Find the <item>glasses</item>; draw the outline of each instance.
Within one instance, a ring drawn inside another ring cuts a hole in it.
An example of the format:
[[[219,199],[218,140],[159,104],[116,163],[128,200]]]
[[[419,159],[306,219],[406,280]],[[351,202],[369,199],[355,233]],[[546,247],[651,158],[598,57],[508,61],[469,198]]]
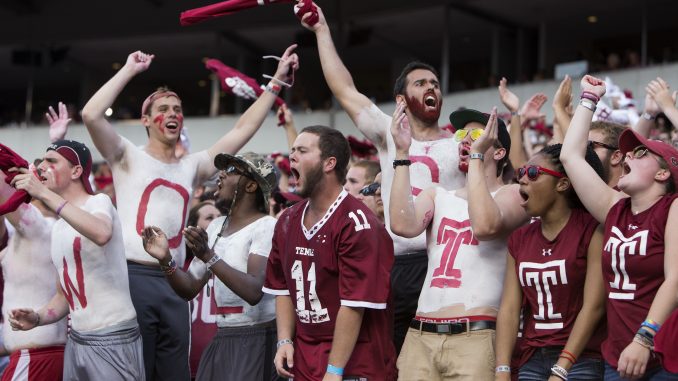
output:
[[[649,151],[649,149],[645,146],[642,145],[635,147],[632,152],[632,155],[634,159],[639,159],[646,155]]]
[[[601,142],[589,140],[588,143],[590,145],[594,147],[600,147],[613,151],[619,150],[617,146],[614,146]]]
[[[518,169],[518,176],[517,180],[519,180],[526,175],[530,181],[536,181],[541,173],[543,173],[559,178],[565,177],[565,174],[545,168],[540,166],[531,165],[529,166],[525,166]]]
[[[234,174],[244,176],[249,178],[250,177],[249,174],[241,170],[237,167],[233,165],[229,165],[224,171],[225,174],[228,175]]]
[[[380,189],[381,185],[379,182],[375,182],[371,184],[366,186],[359,191],[360,194],[364,196],[371,196],[375,195],[378,190]]]
[[[465,130],[467,129],[461,129],[456,131],[454,135],[454,137],[457,142],[461,142],[469,133],[472,140],[473,141],[477,140],[483,133],[485,129],[478,128],[474,128],[476,129]]]

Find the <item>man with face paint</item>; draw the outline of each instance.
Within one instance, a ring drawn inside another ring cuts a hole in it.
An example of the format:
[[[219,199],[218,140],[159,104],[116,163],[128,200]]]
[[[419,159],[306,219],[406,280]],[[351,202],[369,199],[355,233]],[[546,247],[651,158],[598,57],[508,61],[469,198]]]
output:
[[[144,342],[144,357],[147,379],[184,380],[189,379],[189,337],[190,321],[188,303],[176,295],[166,281],[157,261],[144,250],[141,235],[145,226],[152,225],[162,229],[167,236],[170,253],[179,266],[184,265],[185,253],[182,232],[194,186],[202,183],[216,173],[214,159],[218,153],[234,154],[247,142],[262,124],[280,89],[279,83],[290,83],[294,72],[298,67],[298,57],[293,52],[297,45],[292,45],[283,54],[274,77],[258,100],[244,113],[234,127],[211,147],[178,159],[174,153],[183,125],[182,103],[177,94],[166,89],[157,90],[144,101],[141,110],[141,121],[147,131],[149,139],[146,145],[140,148],[117,133],[104,116],[105,110],[110,107],[126,85],[132,78],[148,69],[155,56],[137,51],[129,55],[126,63],[89,101],[82,111],[82,117],[96,147],[111,167],[125,242],[125,251],[128,262],[131,290]]]
[[[422,62],[411,62],[404,68],[395,82],[394,97],[396,102],[406,104],[405,112],[410,123],[413,139],[408,158],[412,163],[410,170],[413,196],[417,196],[422,190],[438,184],[446,189],[456,189],[463,186],[465,166],[459,160],[457,145],[451,135],[437,125],[443,101],[436,69]],[[315,33],[322,67],[326,81],[332,92],[359,130],[377,147],[382,171],[386,226],[389,226],[389,201],[394,170],[392,165],[396,152],[389,130],[392,118],[377,107],[369,98],[358,91],[349,72],[338,55],[322,10],[318,7],[319,21],[311,27],[302,21],[303,26]],[[426,242],[424,233],[410,240],[391,234],[394,242],[396,259],[392,276],[395,315],[394,342],[399,352],[409,323],[416,311],[416,301],[422,286],[427,267]],[[311,14],[307,13],[301,20],[308,20]]]
[[[90,152],[84,144],[69,140],[59,140],[50,145],[38,169],[38,176],[23,168],[10,184],[19,190],[23,190],[43,203],[60,218],[52,227],[51,257],[58,274],[57,294],[40,309],[24,308],[13,309],[9,315],[10,326],[16,330],[29,330],[39,326],[57,323],[70,313],[71,326],[64,353],[63,380],[145,380],[141,337],[135,309],[132,303],[123,248],[122,229],[118,214],[107,195],[94,193],[88,179],[92,164]]]

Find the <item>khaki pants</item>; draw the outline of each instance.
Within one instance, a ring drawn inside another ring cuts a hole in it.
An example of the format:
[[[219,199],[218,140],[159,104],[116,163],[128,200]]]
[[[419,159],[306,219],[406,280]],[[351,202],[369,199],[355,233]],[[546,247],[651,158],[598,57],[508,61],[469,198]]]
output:
[[[441,381],[446,380],[478,381],[494,379],[495,357],[495,330],[482,330],[452,335],[423,332],[413,328],[409,328],[403,347],[397,361],[397,366],[399,370],[399,381]]]

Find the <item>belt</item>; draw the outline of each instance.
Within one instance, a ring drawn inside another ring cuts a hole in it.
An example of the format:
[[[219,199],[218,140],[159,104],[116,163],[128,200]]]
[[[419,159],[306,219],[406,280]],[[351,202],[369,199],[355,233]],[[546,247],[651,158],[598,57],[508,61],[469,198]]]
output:
[[[451,335],[456,334],[465,333],[471,331],[475,331],[489,329],[496,329],[496,322],[486,320],[469,322],[459,323],[432,323],[424,322],[414,319],[410,322],[410,327],[422,331],[426,332]]]

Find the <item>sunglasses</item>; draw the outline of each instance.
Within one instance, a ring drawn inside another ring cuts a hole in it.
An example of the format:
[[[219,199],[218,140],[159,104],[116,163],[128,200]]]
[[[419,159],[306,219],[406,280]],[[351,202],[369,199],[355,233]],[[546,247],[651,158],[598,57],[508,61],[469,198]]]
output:
[[[461,129],[456,131],[454,135],[454,137],[457,142],[461,142],[469,133],[472,140],[473,141],[477,140],[483,133],[485,129],[478,128],[474,128],[476,129],[465,130],[467,129]]]
[[[639,159],[648,154],[649,150],[646,146],[641,145],[636,147],[635,147],[632,152],[632,155],[634,159]]]
[[[368,185],[363,188],[358,193],[364,196],[371,196],[375,195],[378,190],[380,189],[381,185],[378,181]]]
[[[228,175],[234,174],[244,176],[249,178],[250,177],[249,174],[241,170],[237,167],[233,165],[229,165],[224,171],[225,174]]]
[[[618,150],[618,147],[616,146],[609,145],[605,143],[596,141],[589,140],[588,143],[590,145],[594,147],[601,147],[609,150],[614,151]]]
[[[531,165],[530,166],[526,166],[518,168],[517,173],[518,175],[517,180],[519,180],[526,175],[530,181],[536,181],[541,173],[543,173],[559,178],[565,177],[565,174],[545,168],[540,166]]]

